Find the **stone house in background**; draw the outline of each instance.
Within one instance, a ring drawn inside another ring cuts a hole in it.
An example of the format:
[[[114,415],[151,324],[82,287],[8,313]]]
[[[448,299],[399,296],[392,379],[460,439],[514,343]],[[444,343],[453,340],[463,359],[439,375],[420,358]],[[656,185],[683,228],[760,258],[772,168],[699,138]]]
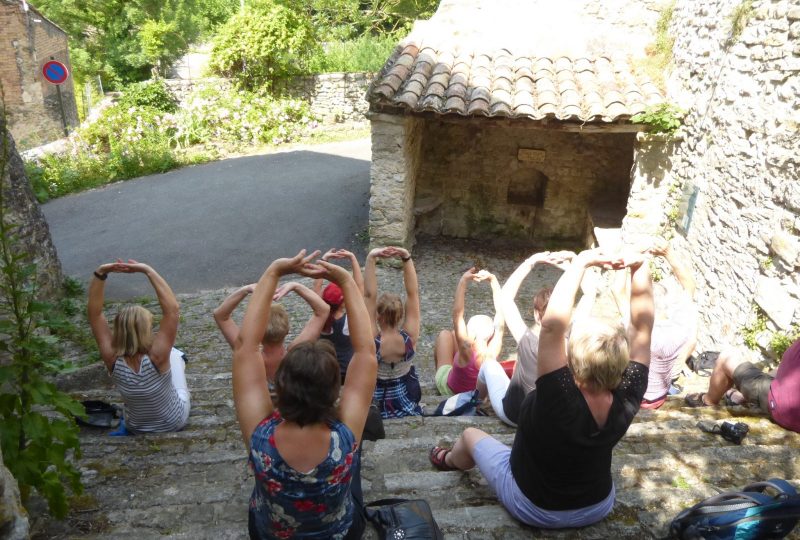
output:
[[[64,137],[64,131],[79,124],[72,75],[61,86],[61,100],[65,113],[63,119],[56,86],[46,81],[42,73],[42,67],[48,60],[57,60],[66,65],[71,72],[67,34],[44,16],[25,0],[0,0],[0,78],[4,91],[6,108],[9,114],[11,131],[21,151]]]
[[[699,351],[742,343],[744,334],[754,334],[762,351],[771,352],[778,342],[800,334],[800,52],[800,5],[794,0],[675,0],[670,7],[651,1],[444,0],[433,19],[417,23],[409,37],[400,44],[368,91],[372,137],[370,232],[372,244],[413,244],[417,233],[493,240],[525,240],[525,254],[544,244],[636,243],[655,235],[673,236],[673,246],[692,264],[698,281]],[[673,103],[688,112],[677,137],[646,136],[629,118],[649,104]],[[656,23],[663,13],[669,23],[665,38],[673,41],[669,75],[662,90],[642,77],[638,68],[657,35]]]
[[[629,123],[632,116],[665,100],[659,88],[635,67],[636,58],[643,56],[659,11],[649,2],[613,0],[601,3],[589,1],[555,3],[548,0],[443,0],[431,21],[418,21],[410,35],[398,46],[368,91],[372,137],[370,232],[372,243],[413,245],[416,233],[540,245],[558,242],[574,245],[590,245],[596,226],[618,229],[626,212],[637,133],[645,127]]]

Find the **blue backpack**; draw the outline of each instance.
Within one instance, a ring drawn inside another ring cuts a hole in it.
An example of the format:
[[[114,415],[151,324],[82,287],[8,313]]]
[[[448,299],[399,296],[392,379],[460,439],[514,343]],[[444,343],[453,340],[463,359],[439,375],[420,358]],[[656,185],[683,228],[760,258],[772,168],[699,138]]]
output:
[[[741,492],[726,492],[709,498],[682,512],[671,522],[670,533],[673,538],[692,540],[702,539],[709,540],[741,540],[771,538],[783,538],[791,532],[800,518],[800,496],[792,485],[781,479],[772,479],[765,482],[758,482],[745,486]],[[769,488],[775,491],[776,495],[768,495],[765,491]]]

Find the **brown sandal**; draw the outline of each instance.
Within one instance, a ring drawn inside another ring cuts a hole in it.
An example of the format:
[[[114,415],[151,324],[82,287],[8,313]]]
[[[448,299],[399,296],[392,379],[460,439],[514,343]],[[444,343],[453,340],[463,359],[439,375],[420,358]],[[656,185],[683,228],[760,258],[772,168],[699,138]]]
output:
[[[451,471],[458,470],[457,468],[447,464],[446,458],[452,451],[453,449],[435,446],[430,450],[429,457],[430,461],[439,471]]]
[[[690,407],[707,407],[711,405],[706,404],[704,400],[705,393],[693,393],[686,396],[684,400],[686,404]]]

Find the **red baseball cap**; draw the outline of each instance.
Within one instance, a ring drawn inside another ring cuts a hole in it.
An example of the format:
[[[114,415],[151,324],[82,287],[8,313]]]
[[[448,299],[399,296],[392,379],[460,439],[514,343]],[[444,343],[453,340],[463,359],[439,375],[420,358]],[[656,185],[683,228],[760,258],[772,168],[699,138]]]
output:
[[[336,306],[341,305],[344,299],[342,290],[338,285],[334,283],[330,283],[323,291],[322,297],[324,301],[328,304],[332,306]]]

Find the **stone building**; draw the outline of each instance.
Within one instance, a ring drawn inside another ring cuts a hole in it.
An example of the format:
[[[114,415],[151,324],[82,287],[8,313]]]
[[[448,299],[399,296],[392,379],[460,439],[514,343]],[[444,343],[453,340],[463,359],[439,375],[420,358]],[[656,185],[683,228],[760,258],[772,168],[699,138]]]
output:
[[[673,67],[667,82],[667,99],[688,111],[680,136],[673,140],[649,140],[638,143],[629,206],[622,237],[632,242],[641,234],[653,234],[676,225],[675,243],[693,263],[698,283],[698,301],[701,317],[699,346],[707,350],[741,342],[744,333],[755,334],[761,348],[771,352],[770,342],[778,335],[789,339],[800,331],[800,136],[800,4],[795,0],[756,0],[749,5],[738,0],[676,0],[668,33],[674,38]],[[759,312],[766,317],[766,331],[757,322]]]
[[[42,67],[48,60],[58,60],[71,69],[68,50],[67,34],[44,16],[25,0],[0,0],[0,81],[4,89],[5,103],[10,119],[10,129],[21,150],[37,146],[63,137],[66,130],[79,124],[72,75],[61,85],[61,102],[56,86],[46,81],[42,74]],[[63,103],[64,116],[62,119],[61,104]]]
[[[370,235],[375,244],[397,243],[412,245],[416,233],[540,244],[558,241],[580,246],[591,242],[595,226],[619,228],[628,199],[636,133],[644,127],[630,124],[630,117],[664,100],[660,89],[636,68],[636,59],[644,57],[658,13],[653,3],[618,0],[555,3],[548,0],[443,0],[432,20],[418,22],[407,39],[401,42],[369,89],[372,148]]]

